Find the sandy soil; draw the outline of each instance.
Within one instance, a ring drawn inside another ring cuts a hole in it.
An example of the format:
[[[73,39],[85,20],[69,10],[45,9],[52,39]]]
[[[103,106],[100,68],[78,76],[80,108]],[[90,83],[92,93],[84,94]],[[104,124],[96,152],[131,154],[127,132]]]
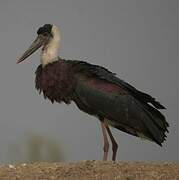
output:
[[[100,161],[80,161],[82,162],[62,163],[34,163],[30,164],[8,165],[0,166],[0,180],[58,180],[116,180],[155,180],[153,179],[162,180],[179,180],[179,163],[174,163],[166,162],[160,163],[138,162],[118,162],[106,161],[108,162]]]

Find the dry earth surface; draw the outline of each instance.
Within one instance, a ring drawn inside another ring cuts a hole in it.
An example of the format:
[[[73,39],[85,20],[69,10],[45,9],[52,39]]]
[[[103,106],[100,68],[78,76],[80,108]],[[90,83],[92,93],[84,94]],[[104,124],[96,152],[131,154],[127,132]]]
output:
[[[101,161],[83,161],[79,162],[70,162],[48,163],[43,163],[45,162],[39,163],[26,164],[12,165],[0,165],[0,180],[156,180],[179,180],[179,163],[165,162],[158,163],[144,162],[119,162],[105,161],[107,162]]]

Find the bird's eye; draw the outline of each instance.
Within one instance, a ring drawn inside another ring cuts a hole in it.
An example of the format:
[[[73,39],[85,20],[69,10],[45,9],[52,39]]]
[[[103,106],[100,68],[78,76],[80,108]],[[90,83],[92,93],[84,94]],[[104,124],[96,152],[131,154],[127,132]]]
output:
[[[48,37],[53,37],[53,35],[51,33],[45,32],[44,31],[43,36]]]
[[[48,36],[50,34],[46,32],[42,34],[45,36]]]

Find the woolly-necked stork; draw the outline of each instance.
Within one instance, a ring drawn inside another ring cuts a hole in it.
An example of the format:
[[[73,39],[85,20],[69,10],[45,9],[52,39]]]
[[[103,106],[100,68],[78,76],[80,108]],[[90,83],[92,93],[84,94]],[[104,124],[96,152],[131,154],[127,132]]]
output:
[[[17,62],[18,63],[23,61],[42,46],[41,58],[41,62],[36,71],[36,87],[39,92],[43,92],[44,97],[49,99],[53,103],[54,101],[59,102],[64,102],[69,105],[71,101],[75,102],[79,109],[91,115],[95,116],[100,120],[104,142],[104,151],[103,160],[107,160],[109,147],[108,134],[111,141],[113,153],[112,160],[115,160],[118,146],[109,128],[109,125],[131,135],[144,138],[153,141],[161,146],[166,137],[167,128],[169,125],[162,114],[158,109],[165,109],[165,107],[148,94],[142,92],[115,76],[116,75],[103,67],[97,65],[93,65],[86,62],[74,60],[66,60],[59,57],[58,52],[60,40],[60,32],[57,26],[49,24],[46,24],[39,28],[37,32],[38,36],[28,49]]]

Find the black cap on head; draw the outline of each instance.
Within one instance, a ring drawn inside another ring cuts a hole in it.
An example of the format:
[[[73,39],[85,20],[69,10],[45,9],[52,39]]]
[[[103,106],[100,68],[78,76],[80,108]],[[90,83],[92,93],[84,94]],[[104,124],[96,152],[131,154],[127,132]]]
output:
[[[47,33],[51,33],[52,27],[52,25],[50,24],[45,24],[45,25],[39,28],[37,32],[38,36],[40,34]]]

